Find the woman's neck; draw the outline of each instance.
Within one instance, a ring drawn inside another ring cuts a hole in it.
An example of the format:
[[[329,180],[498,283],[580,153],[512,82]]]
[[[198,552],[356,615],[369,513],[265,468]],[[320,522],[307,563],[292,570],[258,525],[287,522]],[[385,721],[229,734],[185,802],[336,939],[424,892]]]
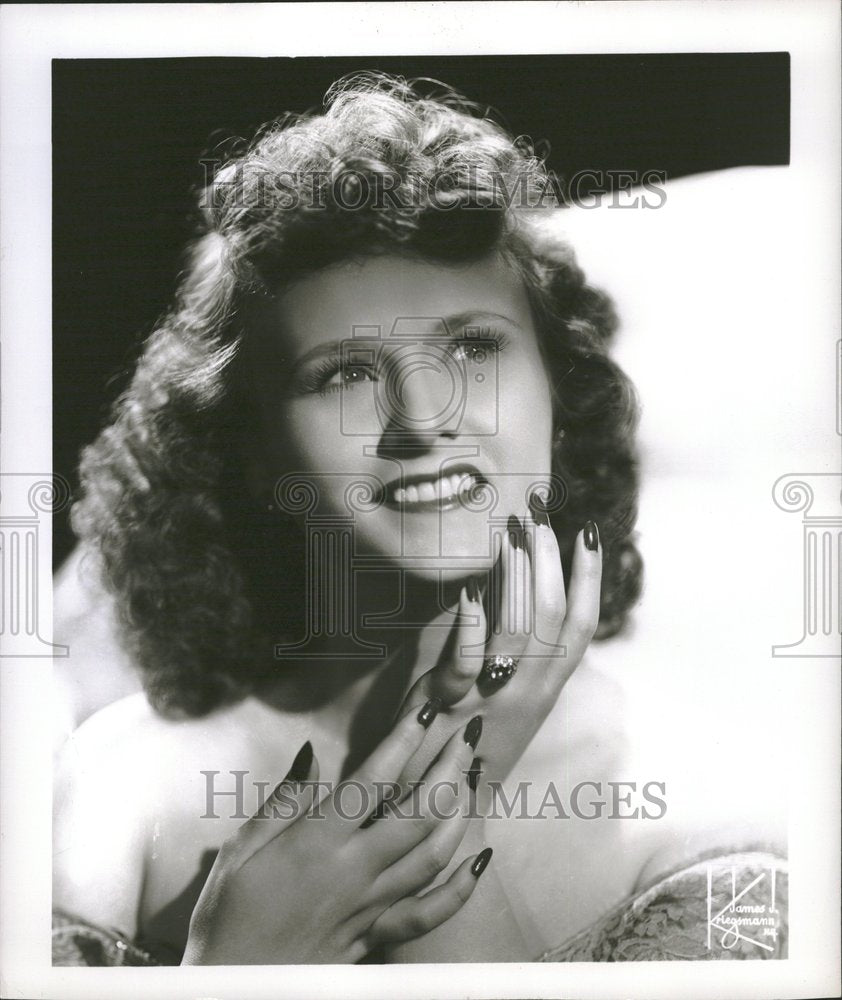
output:
[[[326,627],[326,620],[310,615],[310,631],[301,641],[278,650],[282,671],[263,699],[284,710],[310,713],[316,726],[348,741],[347,771],[357,764],[389,731],[405,695],[416,679],[436,665],[455,620],[462,581],[445,584],[409,578],[392,572],[359,574],[354,580],[356,599],[349,603],[354,615],[345,619],[346,628]],[[349,593],[334,589],[332,596],[337,600]]]

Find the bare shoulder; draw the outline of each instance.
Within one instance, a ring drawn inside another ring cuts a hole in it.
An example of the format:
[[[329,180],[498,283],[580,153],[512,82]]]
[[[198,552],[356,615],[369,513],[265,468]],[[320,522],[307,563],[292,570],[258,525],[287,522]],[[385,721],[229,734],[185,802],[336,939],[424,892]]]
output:
[[[160,765],[168,755],[186,744],[185,736],[190,728],[160,717],[149,704],[143,692],[127,696],[97,711],[70,734],[58,755],[57,778],[57,795],[61,797],[62,789],[78,791],[84,784],[95,783],[99,788],[108,787],[110,794],[120,800],[124,795],[133,802],[141,803],[154,775],[159,781],[167,776],[160,773]]]
[[[534,941],[536,954],[582,929],[630,893],[652,848],[650,837],[657,824],[643,817],[644,808],[650,816],[659,815],[661,808],[644,797],[645,792],[656,798],[658,789],[644,789],[645,781],[635,772],[633,739],[625,689],[612,672],[601,667],[596,657],[586,657],[565,687],[560,698],[511,776],[510,799],[515,788],[525,784],[527,807],[505,823],[494,823],[492,830],[500,847],[498,866],[512,900],[518,899],[518,915]]]
[[[136,908],[142,887],[144,845],[147,839],[145,801],[154,757],[146,757],[145,766],[140,765],[144,752],[155,744],[144,731],[148,707],[143,696],[132,696],[101,710],[70,736],[58,756],[54,789],[54,868],[53,889],[54,905],[99,925],[113,927],[131,936],[135,935]]]
[[[70,732],[103,707],[141,689],[140,674],[124,645],[112,595],[103,587],[94,557],[78,546],[55,575],[53,583],[53,628],[55,641],[67,647],[67,655],[56,659],[53,672],[58,711],[56,741],[61,742]]]
[[[57,760],[54,801],[54,905],[97,924],[114,927],[131,936],[136,935],[139,904],[162,829],[172,828],[182,814],[201,816],[205,798],[206,772],[259,771],[263,742],[252,717],[257,713],[250,705],[236,705],[200,719],[172,720],[160,717],[148,703],[144,694],[133,694],[95,713],[68,738]]]
[[[614,906],[666,875],[690,864],[702,856],[758,848],[784,854],[785,829],[775,827],[764,818],[748,821],[751,808],[729,816],[715,794],[689,809],[672,782],[696,747],[664,747],[673,757],[653,764],[652,733],[645,727],[658,724],[650,712],[640,710],[647,699],[624,678],[617,649],[609,656],[596,649],[583,660],[513,773],[508,801],[519,784],[528,784],[528,809],[516,812],[513,820],[496,824],[495,861],[522,922],[536,942],[536,952],[550,948],[594,923]]]
[[[612,672],[603,668],[591,658],[586,658],[567,683],[559,700],[539,731],[528,752],[527,765],[534,774],[536,768],[542,773],[556,769],[562,764],[567,775],[582,780],[594,780],[614,775],[628,766],[632,752],[629,723],[628,700],[625,689]]]
[[[560,702],[540,734],[539,752],[545,764],[544,774],[551,773],[551,760],[558,760],[560,747],[564,747],[566,786],[571,797],[578,784],[593,791],[599,818],[581,825],[589,827],[589,853],[594,854],[598,841],[613,859],[609,870],[615,895],[635,893],[704,855],[759,849],[786,854],[786,825],[756,802],[756,808],[746,807],[734,814],[712,795],[702,808],[689,809],[665,777],[677,773],[673,760],[653,769],[650,755],[639,752],[640,729],[651,717],[642,718],[613,664],[603,669],[596,658],[573,675]],[[702,748],[683,746],[674,750],[677,758],[698,769]],[[594,869],[591,890],[599,885],[599,871]]]
[[[253,698],[247,698],[198,717],[169,717],[158,714],[142,691],[113,702],[96,712],[71,734],[61,754],[64,763],[72,761],[74,766],[141,769],[151,775],[155,767],[166,764],[166,771],[155,773],[156,787],[159,792],[178,771],[173,765],[177,761],[210,763],[221,760],[233,762],[247,760],[266,742],[268,730],[273,730],[282,743],[285,730],[284,716]]]

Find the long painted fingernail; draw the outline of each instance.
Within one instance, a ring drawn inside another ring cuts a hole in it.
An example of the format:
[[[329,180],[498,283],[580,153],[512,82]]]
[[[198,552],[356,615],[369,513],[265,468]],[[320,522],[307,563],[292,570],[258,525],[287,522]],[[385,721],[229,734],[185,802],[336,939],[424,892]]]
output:
[[[533,519],[537,525],[545,527],[550,527],[550,521],[549,516],[543,504],[543,499],[535,492],[531,492],[529,498],[529,506]]]
[[[468,724],[464,732],[464,742],[473,750],[475,750],[481,736],[483,724],[481,716],[475,716]]]
[[[475,878],[479,878],[486,868],[491,859],[493,852],[492,847],[487,847],[479,853],[471,867],[471,873]]]
[[[523,529],[519,521],[514,515],[510,515],[507,522],[507,528],[511,543],[515,549],[524,549],[523,533]]]
[[[480,758],[475,757],[472,761],[470,768],[466,774],[466,778],[468,786],[471,791],[475,792],[481,775]]]
[[[311,743],[308,739],[298,752],[290,768],[285,780],[299,782],[304,780],[310,772],[313,758],[313,748]]]
[[[479,603],[480,599],[480,595],[479,586],[477,578],[472,576],[468,578],[466,585],[466,592],[468,600],[473,603]]]
[[[416,717],[418,722],[426,729],[430,726],[436,717],[442,706],[441,700],[434,697],[427,701],[421,709]]]
[[[589,519],[584,528],[584,543],[586,548],[590,551],[597,551],[599,547],[599,534],[597,524],[593,521]]]

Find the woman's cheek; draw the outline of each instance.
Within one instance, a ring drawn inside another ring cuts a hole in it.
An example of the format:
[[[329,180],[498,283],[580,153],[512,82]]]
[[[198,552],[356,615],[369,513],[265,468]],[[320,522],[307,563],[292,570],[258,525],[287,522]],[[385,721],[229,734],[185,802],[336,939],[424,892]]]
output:
[[[349,442],[342,436],[337,413],[320,398],[303,400],[286,408],[280,415],[277,426],[284,428],[284,440],[279,442],[288,472],[313,473],[327,472],[341,467],[343,454],[347,454],[347,449],[342,447]]]
[[[542,473],[548,469],[551,460],[552,428],[552,405],[549,383],[542,364],[523,363],[512,367],[506,379],[501,380],[500,403],[500,432],[521,457],[533,466],[536,473]]]

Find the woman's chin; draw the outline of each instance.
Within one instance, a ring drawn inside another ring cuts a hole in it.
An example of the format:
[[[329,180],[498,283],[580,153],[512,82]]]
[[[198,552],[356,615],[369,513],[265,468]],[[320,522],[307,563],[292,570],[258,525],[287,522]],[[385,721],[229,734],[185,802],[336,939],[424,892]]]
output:
[[[451,584],[463,581],[472,576],[481,576],[489,572],[493,566],[494,560],[490,559],[481,560],[477,559],[439,559],[428,563],[408,565],[401,567],[408,576],[417,580],[432,583]]]
[[[430,582],[452,583],[472,576],[488,574],[499,557],[499,543],[484,537],[463,536],[458,539],[451,538],[446,545],[415,546],[404,551],[401,557],[394,560],[394,565],[409,577]]]
[[[376,562],[379,556],[385,562],[419,580],[449,582],[489,572],[498,558],[500,547],[500,531],[490,531],[486,516],[462,513],[455,516],[436,518],[430,517],[414,521],[406,520],[402,525],[382,524],[380,533],[368,529],[363,535],[357,530],[358,553],[366,553],[365,559]]]

